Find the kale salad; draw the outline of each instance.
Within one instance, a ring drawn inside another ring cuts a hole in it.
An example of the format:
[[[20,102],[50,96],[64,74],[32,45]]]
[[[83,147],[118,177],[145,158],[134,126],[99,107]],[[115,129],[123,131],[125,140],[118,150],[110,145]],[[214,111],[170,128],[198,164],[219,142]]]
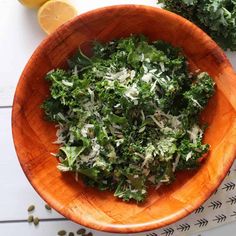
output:
[[[214,92],[214,82],[207,73],[203,72],[195,75],[189,71],[187,61],[180,50],[162,41],[149,42],[145,36],[131,36],[103,44],[94,41],[93,54],[90,58],[83,54],[81,50],[72,58],[68,62],[68,69],[55,69],[47,74],[46,79],[50,84],[50,95],[42,106],[48,120],[55,122],[58,129],[56,143],[60,145],[59,152],[55,155],[59,160],[58,169],[63,172],[74,172],[76,179],[81,176],[87,185],[96,187],[101,190],[111,190],[115,196],[126,201],[134,200],[141,203],[148,197],[148,187],[158,188],[163,184],[170,184],[175,178],[175,171],[196,168],[200,165],[199,159],[209,151],[209,145],[202,142],[205,126],[199,123],[199,115]]]

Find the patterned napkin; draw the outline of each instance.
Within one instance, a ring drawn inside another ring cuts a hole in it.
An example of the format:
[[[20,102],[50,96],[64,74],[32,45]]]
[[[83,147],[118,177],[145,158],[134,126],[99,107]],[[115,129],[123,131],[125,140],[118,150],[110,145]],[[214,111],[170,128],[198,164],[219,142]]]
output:
[[[135,235],[152,236],[188,236],[193,234],[199,232],[211,229],[236,220],[236,161],[235,161],[221,185],[209,199],[193,213],[181,220],[164,228],[146,233],[137,234]]]

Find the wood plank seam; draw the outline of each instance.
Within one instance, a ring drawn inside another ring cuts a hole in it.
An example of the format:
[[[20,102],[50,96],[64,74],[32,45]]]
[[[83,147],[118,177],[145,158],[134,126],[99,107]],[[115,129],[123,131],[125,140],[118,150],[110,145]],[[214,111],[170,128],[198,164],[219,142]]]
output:
[[[0,221],[0,224],[4,224],[17,223],[28,223],[28,220],[27,219],[23,219],[21,220],[4,220]],[[56,221],[54,222],[61,221],[69,221],[68,219],[64,218],[44,218],[40,219],[40,222],[49,222]]]
[[[0,109],[11,109],[13,107],[11,106],[0,106]]]

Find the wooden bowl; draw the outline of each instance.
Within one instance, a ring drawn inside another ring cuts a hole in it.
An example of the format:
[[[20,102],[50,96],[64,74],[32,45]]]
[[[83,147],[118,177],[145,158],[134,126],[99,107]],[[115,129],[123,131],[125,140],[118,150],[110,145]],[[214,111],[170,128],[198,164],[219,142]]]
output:
[[[236,77],[230,64],[223,52],[207,35],[194,25],[180,16],[161,9],[146,6],[132,5],[120,5],[95,10],[81,15],[64,25],[42,42],[30,59],[23,72],[17,87],[15,95],[12,116],[12,126],[15,145],[20,163],[26,175],[33,186],[43,199],[64,216],[80,224],[99,230],[122,233],[138,232],[152,230],[174,222],[184,217],[196,209],[211,195],[221,182],[229,169],[234,159],[236,152]],[[59,147],[51,143],[56,139],[54,124],[45,121],[40,106],[49,93],[48,85],[44,79],[47,72],[54,68],[65,66],[67,60],[82,44],[87,51],[91,40],[107,41],[132,34],[144,34],[152,40],[160,39],[182,48],[189,61],[198,68],[209,73],[214,79],[217,85],[217,91],[202,115],[202,119],[210,124],[205,136],[205,141],[211,145],[211,150],[207,159],[197,171],[177,173],[177,179],[173,184],[161,188],[157,191],[152,190],[146,203],[139,205],[123,202],[115,198],[111,192],[102,192],[96,189],[85,186],[82,181],[76,182],[71,174],[61,174],[56,167],[58,161],[49,154],[57,151]]]

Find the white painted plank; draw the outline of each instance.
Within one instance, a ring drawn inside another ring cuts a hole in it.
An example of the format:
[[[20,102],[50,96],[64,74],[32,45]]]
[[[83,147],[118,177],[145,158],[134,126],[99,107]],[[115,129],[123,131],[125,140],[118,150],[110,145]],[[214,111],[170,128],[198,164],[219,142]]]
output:
[[[51,222],[40,222],[38,226],[36,228],[33,224],[23,223],[22,223],[0,224],[0,235],[9,236],[18,235],[23,236],[21,235],[28,236],[56,236],[59,230],[65,230],[67,233],[72,232],[76,235],[77,230],[83,228],[86,230],[86,233],[92,232],[94,236],[121,236],[121,234],[117,234],[107,233],[86,228],[83,227],[70,221],[62,221],[60,222],[55,221]],[[139,234],[135,234],[135,236],[145,236],[148,234],[144,233],[137,233]],[[134,236],[134,234],[124,234],[127,236]],[[184,234],[180,236],[188,236]]]
[[[20,236],[56,236],[59,230],[64,230],[68,232],[74,232],[76,236],[76,231],[84,227],[69,221],[54,221],[50,222],[40,222],[36,228],[33,224],[23,223],[14,223],[0,224],[0,235],[9,236],[19,235]],[[181,236],[220,236],[225,235],[232,236],[236,230],[236,226],[235,222],[227,225],[207,231],[199,233],[191,234],[186,233],[183,232]],[[87,233],[92,232],[94,236],[121,236],[121,234],[114,234],[97,231],[91,229],[85,228]],[[140,233],[135,235],[136,236],[146,236],[146,233]],[[127,236],[135,236],[132,234],[124,234]]]
[[[232,65],[235,71],[236,69],[236,52],[227,51],[226,54]]]
[[[44,207],[44,203],[29,183],[24,174],[21,168],[17,158],[13,144],[11,130],[11,109],[0,109],[0,137],[1,135],[0,148],[1,152],[0,159],[0,184],[1,188],[0,195],[0,221],[5,220],[11,220],[26,219],[28,215],[27,209],[30,204],[35,204],[36,207],[35,214],[42,218],[56,218],[61,216],[54,211],[50,212],[46,211]]]
[[[4,224],[0,225],[0,235],[9,236],[18,235],[23,236],[56,236],[59,230],[65,230],[69,233],[70,232],[74,232],[77,236],[76,231],[81,228],[80,226],[74,223],[65,221],[67,222],[40,222],[38,226],[36,228],[33,224],[23,223]],[[112,235],[101,232],[90,230],[86,230],[87,233],[92,232],[94,236],[103,236]]]
[[[26,63],[34,50],[40,42],[45,36],[44,33],[39,30],[38,25],[36,19],[36,12],[22,7],[17,0],[0,0],[0,65],[1,63],[0,72],[0,106],[12,105],[12,103],[15,87],[22,71]]]

